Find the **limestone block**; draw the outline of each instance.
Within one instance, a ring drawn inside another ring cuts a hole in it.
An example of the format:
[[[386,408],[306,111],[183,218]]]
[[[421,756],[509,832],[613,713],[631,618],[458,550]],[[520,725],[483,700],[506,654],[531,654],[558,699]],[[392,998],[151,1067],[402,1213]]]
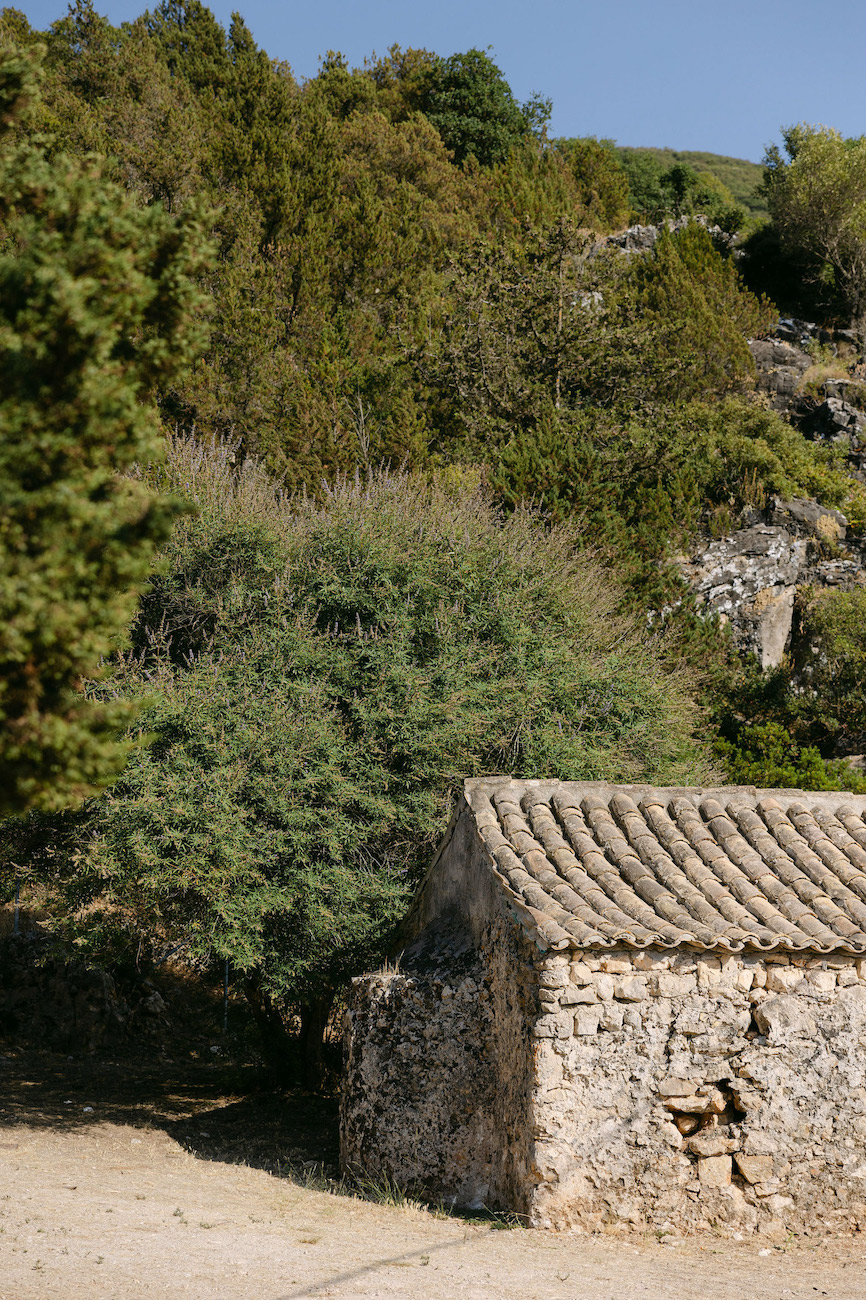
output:
[[[841,990],[838,996],[838,1005],[853,1026],[860,1026],[866,1023],[866,989],[858,984]]]
[[[714,958],[700,958],[697,963],[697,978],[698,986],[704,993],[717,987],[721,982],[721,964],[719,960]]]
[[[596,992],[599,998],[604,1001],[610,1001],[614,995],[614,978],[610,975],[606,974],[594,975],[593,984]]]
[[[574,1033],[580,1036],[589,1036],[597,1033],[601,1016],[601,1009],[597,1006],[592,1007],[586,1006],[579,1009],[574,1019]]]
[[[616,999],[623,1001],[637,1002],[645,1000],[648,995],[648,984],[645,976],[630,975],[617,978],[614,982],[614,995]]]
[[[559,989],[565,986],[569,981],[569,966],[566,960],[557,961],[553,960],[544,966],[539,974],[539,987],[547,989]]]
[[[798,986],[804,977],[803,972],[794,966],[772,966],[768,969],[766,987],[770,992],[781,993],[789,993]]]
[[[698,1165],[698,1175],[702,1187],[723,1187],[731,1184],[732,1166],[731,1155],[716,1155],[700,1159]]]
[[[805,980],[808,985],[817,991],[823,993],[827,993],[834,989],[836,985],[836,972],[829,970],[812,969],[807,971],[805,975]]]
[[[761,1032],[767,1035],[772,1043],[783,1042],[793,1036],[803,1036],[814,1037],[817,1031],[816,1022],[809,1013],[803,1001],[793,996],[771,996],[754,1008],[755,1019]]]
[[[694,1096],[700,1084],[700,1080],[686,1079],[668,1077],[660,1081],[657,1092],[663,1097],[671,1097]]]
[[[738,1152],[734,1157],[740,1173],[749,1184],[764,1183],[773,1177],[773,1157],[766,1155],[746,1155]]]
[[[695,991],[697,984],[696,975],[685,975],[670,973],[659,973],[657,982],[659,996],[672,998],[686,996]]]
[[[737,1150],[737,1141],[730,1136],[725,1128],[717,1128],[703,1131],[690,1138],[686,1145],[688,1150],[701,1157],[710,1157],[731,1154]]]
[[[680,1096],[667,1099],[664,1103],[667,1109],[688,1114],[721,1114],[725,1108],[725,1099],[722,1093],[715,1089],[710,1089],[703,1095]]]
[[[533,1027],[533,1035],[538,1038],[566,1038],[571,1036],[572,1028],[572,1018],[567,1012],[558,1012],[553,1014],[540,1016],[536,1021]]]
[[[561,1058],[557,1055],[549,1041],[541,1041],[535,1051],[534,1070],[536,1082],[540,1089],[547,1091],[561,1087],[563,1071]]]
[[[758,1232],[769,1241],[778,1242],[784,1241],[788,1235],[788,1230],[783,1220],[776,1218],[761,1220],[758,1225]]]
[[[600,1026],[607,1031],[617,1031],[623,1029],[624,1013],[622,1006],[613,1001],[602,1004]]]
[[[839,987],[849,987],[857,984],[858,978],[856,970],[852,966],[841,969],[836,972],[836,981]]]
[[[584,985],[591,984],[593,980],[593,973],[585,962],[574,962],[570,968],[570,982],[575,985]]]
[[[559,1000],[562,1007],[580,1004],[589,1004],[596,1003],[598,999],[595,990],[590,986],[569,985],[561,992]]]
[[[606,957],[601,959],[599,964],[602,971],[609,974],[626,974],[632,970],[632,965],[631,960],[627,958],[611,957]]]
[[[755,979],[755,972],[741,967],[737,974],[734,983],[738,991],[746,993],[751,989]]]
[[[747,1112],[758,1109],[763,1103],[763,1096],[752,1087],[735,1081],[732,1085],[731,1089],[734,1102],[738,1109]]]
[[[669,953],[650,950],[643,950],[635,953],[632,962],[634,969],[642,972],[669,969],[671,958]]]

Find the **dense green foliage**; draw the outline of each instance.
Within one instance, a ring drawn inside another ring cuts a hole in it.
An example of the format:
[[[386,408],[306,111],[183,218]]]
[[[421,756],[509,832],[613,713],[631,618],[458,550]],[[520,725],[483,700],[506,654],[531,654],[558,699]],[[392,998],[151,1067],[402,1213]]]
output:
[[[716,406],[692,401],[671,412],[664,427],[638,418],[615,421],[608,412],[588,412],[570,420],[549,417],[505,445],[493,481],[507,503],[534,498],[555,521],[578,517],[597,544],[619,567],[634,596],[647,608],[656,609],[685,595],[673,558],[678,547],[686,546],[701,524],[716,536],[730,530],[743,508],[763,507],[773,496],[818,496],[829,503],[845,501],[850,485],[832,449],[816,455],[813,446],[779,416],[732,396]],[[724,655],[723,644],[716,644],[715,654]]]
[[[113,778],[127,752],[117,733],[129,709],[83,699],[77,688],[123,640],[156,548],[166,537],[174,510],[170,502],[117,474],[135,461],[159,456],[158,426],[151,402],[156,386],[170,381],[190,361],[199,333],[195,320],[203,301],[192,281],[202,270],[200,231],[192,209],[178,222],[169,221],[159,207],[139,209],[120,188],[103,180],[97,164],[56,154],[49,160],[40,144],[15,141],[15,126],[24,107],[38,95],[31,61],[13,53],[0,61],[0,453],[0,807],[5,815],[72,802]]]
[[[743,208],[751,221],[766,220],[769,215],[762,189],[763,175],[761,164],[701,151],[676,151],[667,149],[618,147],[616,152],[628,177],[631,188],[633,210],[639,213],[649,212],[672,200],[670,193],[666,194],[660,179],[679,165],[687,167],[707,188],[710,194],[728,193],[731,203]]]
[[[808,442],[758,399],[748,339],[769,331],[775,307],[749,289],[740,267],[697,221],[664,232],[647,254],[623,256],[602,238],[637,214],[645,220],[701,213],[734,230],[756,179],[754,165],[712,156],[619,149],[596,139],[548,139],[543,99],[519,106],[498,67],[484,51],[449,56],[395,47],[357,69],[330,52],[316,77],[302,83],[256,46],[240,15],[224,30],[199,0],[163,0],[151,13],[116,28],[82,0],[45,34],[14,9],[0,13],[0,38],[42,65],[45,92],[24,118],[5,123],[0,197],[0,339],[10,398],[0,407],[12,539],[21,563],[1,599],[18,599],[0,647],[19,637],[1,699],[60,734],[49,795],[15,753],[21,785],[14,798],[49,805],[100,784],[128,748],[130,760],[121,780],[77,811],[38,814],[0,829],[5,863],[29,862],[65,932],[88,953],[144,962],[181,943],[195,962],[229,959],[271,1029],[299,1009],[306,1023],[347,976],[379,955],[466,776],[496,770],[526,775],[674,782],[711,779],[697,725],[715,728],[715,754],[733,780],[826,787],[852,783],[851,770],[834,758],[866,734],[860,596],[804,597],[798,609],[800,658],[763,677],[698,616],[675,562],[699,530],[721,536],[775,494],[815,496],[863,525],[863,489],[847,476],[840,449]],[[849,284],[827,247],[822,251],[792,226],[796,176],[812,145],[800,136],[768,187],[778,224],[751,238],[751,284],[784,283],[795,255],[834,293]],[[176,428],[169,467],[159,469],[157,418]],[[197,508],[165,538],[173,493]],[[90,721],[76,758],[53,718],[74,729]],[[832,165],[848,185],[853,147]],[[31,647],[54,666],[33,677]]]
[[[803,256],[813,279],[826,282],[834,289],[850,320],[866,340],[866,135],[848,140],[830,128],[801,125],[783,130],[784,153],[774,145],[766,155],[765,187],[768,204],[783,250]]]
[[[290,483],[317,490],[322,479],[362,461],[423,464],[440,438],[438,397],[410,379],[411,350],[435,331],[453,260],[483,243],[520,249],[529,228],[565,220],[603,231],[621,222],[626,214],[624,177],[613,155],[592,140],[554,145],[544,139],[544,101],[519,108],[491,58],[477,50],[443,59],[427,52],[398,50],[357,70],[331,54],[316,78],[299,87],[287,66],[270,62],[237,16],[226,33],[199,2],[165,3],[137,22],[114,28],[83,0],[40,38],[46,46],[45,106],[36,125],[52,132],[58,148],[106,154],[115,176],[145,206],[158,200],[178,214],[194,201],[214,211],[217,261],[206,283],[214,302],[211,344],[201,362],[160,389],[164,415],[201,435],[235,437]],[[6,9],[3,25],[26,38],[26,21]]]
[[[686,781],[704,779],[707,755],[693,736],[697,716],[680,670],[665,666],[644,625],[618,615],[609,577],[575,551],[572,531],[546,529],[522,511],[500,519],[484,491],[455,479],[381,474],[338,483],[319,504],[286,501],[251,464],[236,473],[230,452],[206,453],[194,442],[176,442],[162,486],[183,492],[200,513],[179,521],[134,630],[133,650],[99,688],[100,696],[152,700],[137,722],[141,742],[114,789],[53,831],[50,876],[81,943],[113,953],[184,942],[191,958],[227,957],[269,1003],[287,1012],[313,1003],[378,955],[450,814],[455,788],[464,777],[498,770],[528,776]]]
[[[643,222],[659,223],[667,219],[680,218],[700,213],[729,233],[736,233],[746,221],[746,210],[735,203],[731,192],[709,171],[699,172],[686,162],[676,162],[665,171],[652,153],[645,151],[620,151],[618,155],[627,177],[633,218]]]
[[[505,162],[511,151],[536,124],[520,109],[500,71],[485,52],[473,49],[463,54],[456,54],[447,59],[437,59],[432,67],[429,85],[419,106],[459,164],[472,155],[483,167]]]

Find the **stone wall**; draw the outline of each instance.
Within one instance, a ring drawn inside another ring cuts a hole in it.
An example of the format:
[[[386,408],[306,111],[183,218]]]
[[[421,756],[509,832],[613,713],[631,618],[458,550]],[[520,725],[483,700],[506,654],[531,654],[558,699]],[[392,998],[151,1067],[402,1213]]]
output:
[[[531,1026],[537,1014],[534,970],[526,952],[518,952],[516,930],[501,916],[483,932],[477,950],[456,951],[453,942],[440,950],[414,950],[411,969],[384,970],[354,981],[347,1015],[341,1126],[341,1162],[346,1173],[356,1171],[375,1179],[385,1176],[423,1196],[466,1208],[489,1206],[526,1208],[531,1179],[531,1135],[527,1124],[533,1075]]]
[[[529,1220],[539,1226],[678,1232],[709,1228],[734,1236],[757,1231],[779,1240],[789,1234],[866,1229],[866,962],[849,958],[725,957],[651,951],[549,958],[539,973],[544,1013],[534,1026],[536,1087],[531,1121],[535,1145]]]
[[[117,1046],[131,1037],[157,1038],[166,1027],[167,1005],[150,980],[127,981],[122,991],[108,973],[75,960],[66,960],[53,949],[50,938],[37,931],[0,939],[0,1043],[45,1047],[62,1052],[89,1052]]]

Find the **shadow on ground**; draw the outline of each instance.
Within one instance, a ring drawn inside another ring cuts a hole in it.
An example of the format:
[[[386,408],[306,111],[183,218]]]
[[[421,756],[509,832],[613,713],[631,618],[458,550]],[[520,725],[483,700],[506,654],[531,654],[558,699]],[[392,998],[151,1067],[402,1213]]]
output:
[[[0,1148],[6,1132],[18,1125],[74,1130],[100,1122],[162,1129],[189,1152],[202,1159],[248,1165],[278,1176],[297,1177],[313,1167],[327,1178],[336,1177],[338,1162],[338,1107],[336,1099],[297,1090],[275,1090],[259,1066],[227,1060],[177,1059],[142,1050],[127,1054],[98,1054],[72,1059],[46,1050],[0,1049]]]

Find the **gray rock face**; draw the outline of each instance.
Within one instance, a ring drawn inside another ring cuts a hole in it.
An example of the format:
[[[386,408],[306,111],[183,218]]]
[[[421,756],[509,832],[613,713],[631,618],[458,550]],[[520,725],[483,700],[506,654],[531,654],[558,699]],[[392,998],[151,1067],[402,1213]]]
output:
[[[828,396],[822,403],[809,414],[803,422],[803,427],[808,436],[819,439],[841,442],[849,446],[859,443],[866,435],[866,413],[839,397]]]
[[[766,395],[773,409],[787,417],[810,438],[832,440],[847,444],[855,455],[866,438],[866,413],[847,399],[857,382],[848,378],[826,379],[821,386],[825,400],[819,405],[801,392],[805,374],[813,364],[814,359],[805,348],[816,342],[838,354],[837,344],[850,345],[855,338],[850,331],[828,331],[809,322],[781,319],[771,337],[749,340],[749,347],[756,369],[758,390]],[[852,472],[861,468],[858,463],[852,463]]]
[[[788,411],[793,405],[803,376],[813,363],[811,357],[794,344],[774,339],[759,339],[749,341],[749,348],[757,370],[757,388],[769,396],[772,405],[780,412]]]
[[[742,649],[756,653],[764,670],[780,663],[791,629],[796,585],[807,563],[808,543],[779,527],[759,524],[713,543],[684,566],[684,572],[704,610],[733,623],[736,640]]]
[[[712,237],[717,246],[732,252],[734,257],[742,256],[741,250],[737,252],[738,236],[730,234],[701,214],[683,216],[676,219],[670,218],[662,225],[635,225],[622,232],[608,236],[596,246],[597,252],[606,247],[616,249],[628,254],[645,253],[653,248],[662,230],[666,229],[674,233],[683,229],[691,223],[703,226]]]
[[[806,583],[848,589],[866,583],[866,557],[863,546],[849,542],[847,550],[831,559],[825,552],[846,542],[847,522],[845,516],[810,499],[783,500],[775,498],[763,522],[753,523],[729,536],[706,544],[681,563],[681,572],[691,586],[703,611],[730,623],[738,648],[756,654],[764,671],[779,664],[789,641],[797,586]]]

